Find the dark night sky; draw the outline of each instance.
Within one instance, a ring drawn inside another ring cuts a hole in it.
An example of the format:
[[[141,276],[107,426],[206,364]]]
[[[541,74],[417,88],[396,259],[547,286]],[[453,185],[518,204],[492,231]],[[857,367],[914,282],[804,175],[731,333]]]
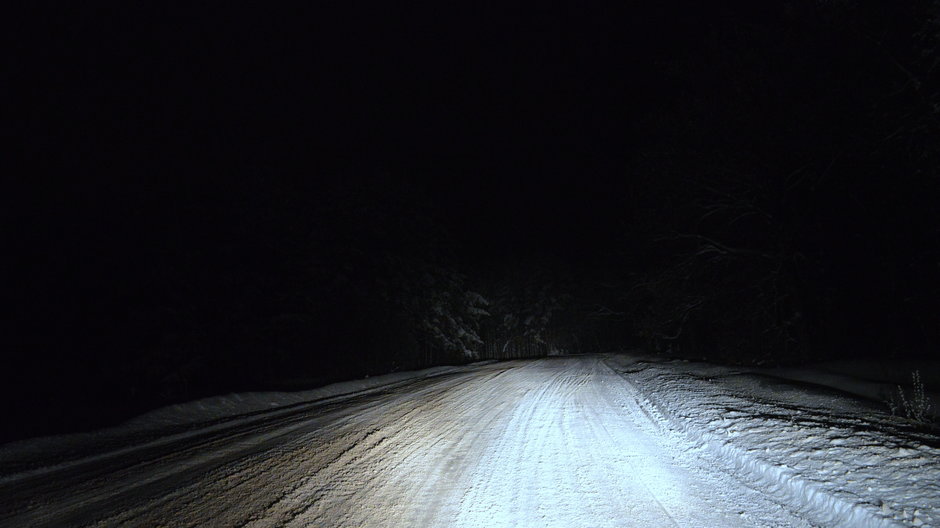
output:
[[[326,179],[381,175],[386,178],[419,181],[443,206],[457,230],[488,241],[507,235],[544,244],[540,232],[559,231],[573,243],[607,220],[603,213],[619,204],[616,196],[630,191],[626,167],[639,151],[676,140],[661,127],[650,126],[661,114],[682,122],[681,108],[687,98],[714,99],[715,112],[733,114],[726,72],[704,66],[685,78],[675,72],[675,64],[707,60],[701,49],[708,34],[729,27],[729,20],[768,26],[770,33],[787,31],[786,4],[759,8],[743,1],[710,8],[690,2],[627,4],[589,9],[574,5],[512,7],[501,4],[383,6],[378,3],[319,3],[269,7],[133,7],[36,9],[43,31],[25,27],[15,40],[26,103],[15,110],[25,113],[19,139],[29,161],[76,172],[72,181],[106,179],[90,191],[85,181],[76,185],[94,202],[126,185],[131,193],[146,193],[145,179],[160,187],[172,178],[226,178],[225,173],[279,175]],[[771,54],[765,67],[800,67],[802,50],[776,50],[773,42],[741,43]],[[774,111],[774,94],[763,94],[766,111]],[[710,141],[708,134],[684,139],[692,144]]]
[[[473,284],[521,273],[533,262],[555,268],[585,291],[592,277],[651,275],[680,249],[656,245],[652,233],[683,229],[773,254],[795,269],[794,289],[806,293],[807,329],[829,347],[856,328],[879,328],[883,311],[896,336],[940,326],[931,292],[937,289],[937,140],[936,87],[916,62],[936,51],[936,37],[913,37],[927,19],[917,8],[872,1],[674,2],[567,4],[328,2],[62,5],[31,2],[8,20],[7,139],[13,185],[3,198],[11,283],[7,295],[14,354],[28,359],[23,384],[44,378],[50,364],[60,370],[45,383],[58,383],[77,368],[91,379],[131,377],[122,367],[154,343],[166,348],[233,347],[223,336],[294,310],[292,291],[332,292],[333,286],[310,286],[302,271],[358,264],[356,250],[371,255],[445,254]],[[769,213],[767,223],[700,216],[716,195],[759,202]],[[703,278],[722,292],[737,287],[720,279],[739,273],[728,268]],[[855,341],[880,345],[873,330]],[[99,390],[107,395],[124,382],[111,380]],[[859,313],[835,320],[848,307]],[[910,343],[884,338],[897,349]]]
[[[170,178],[209,178],[229,172],[291,173],[306,178],[347,178],[365,174],[421,182],[441,202],[462,232],[471,217],[471,231],[497,235],[518,229],[532,239],[543,226],[559,230],[593,219],[589,211],[619,186],[601,187],[586,182],[624,178],[619,168],[648,137],[637,119],[676,96],[658,62],[691,53],[705,28],[698,22],[702,8],[637,6],[587,11],[572,5],[534,9],[500,6],[391,6],[319,3],[260,8],[120,8],[42,10],[45,34],[30,34],[18,42],[29,105],[16,109],[27,114],[23,138],[29,160],[77,172],[74,179],[108,179],[92,191],[77,183],[93,202],[126,186],[134,193],[148,177],[161,187]]]

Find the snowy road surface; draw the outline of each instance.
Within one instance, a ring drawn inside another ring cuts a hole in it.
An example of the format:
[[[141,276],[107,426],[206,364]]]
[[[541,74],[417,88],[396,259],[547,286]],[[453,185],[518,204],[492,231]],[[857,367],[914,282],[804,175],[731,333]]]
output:
[[[817,525],[798,504],[789,504],[747,484],[675,432],[670,432],[644,401],[636,385],[609,368],[602,357],[569,357],[490,364],[326,403],[258,413],[165,437],[144,436],[72,451],[60,448],[57,461],[33,462],[0,476],[0,526],[46,527],[85,526],[394,527],[669,527],[801,527]]]

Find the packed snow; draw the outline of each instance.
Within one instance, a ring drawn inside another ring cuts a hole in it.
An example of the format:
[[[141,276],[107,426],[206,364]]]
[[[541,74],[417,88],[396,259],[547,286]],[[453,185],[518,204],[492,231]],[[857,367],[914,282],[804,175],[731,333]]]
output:
[[[896,371],[883,365],[859,363],[850,368],[845,363],[825,364],[805,369],[737,369],[704,364],[620,355],[609,360],[643,395],[643,405],[672,431],[679,431],[698,450],[706,453],[742,479],[806,513],[824,526],[868,527],[889,526],[940,526],[940,442],[933,427],[890,415],[876,397],[885,397],[898,387],[877,378],[898,379]],[[852,378],[845,372],[854,370],[858,378]],[[873,397],[867,400],[854,397],[861,395]]]
[[[623,354],[603,356],[572,356],[448,367],[348,382],[306,392],[230,395],[157,410],[119,427],[93,433],[43,438],[0,446],[0,526],[238,526],[256,528],[282,526],[612,527],[616,526],[751,527],[859,527],[940,526],[940,442],[933,426],[892,415],[881,400],[863,397],[897,385],[837,365],[790,371],[741,369]]]

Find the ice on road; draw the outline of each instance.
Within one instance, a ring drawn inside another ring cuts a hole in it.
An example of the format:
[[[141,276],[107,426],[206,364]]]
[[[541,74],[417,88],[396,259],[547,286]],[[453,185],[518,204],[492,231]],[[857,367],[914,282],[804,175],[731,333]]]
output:
[[[813,525],[786,506],[737,479],[677,435],[668,431],[638,403],[637,389],[597,357],[567,357],[491,364],[325,405],[314,405],[268,418],[263,414],[170,441],[147,438],[117,454],[97,453],[94,461],[62,464],[60,469],[0,481],[1,526],[88,526],[399,527],[711,527],[804,527]]]

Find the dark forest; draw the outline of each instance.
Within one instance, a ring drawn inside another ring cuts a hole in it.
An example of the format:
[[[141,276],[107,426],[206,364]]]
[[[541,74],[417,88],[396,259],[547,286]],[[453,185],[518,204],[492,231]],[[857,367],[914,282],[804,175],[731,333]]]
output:
[[[665,2],[537,6],[317,2],[268,5],[31,5],[7,20],[4,218],[4,387],[8,425],[0,440],[100,427],[166,404],[234,391],[303,389],[341,380],[441,364],[634,349],[725,363],[776,365],[852,357],[933,357],[940,346],[940,74],[940,1],[773,1],[763,2]]]

